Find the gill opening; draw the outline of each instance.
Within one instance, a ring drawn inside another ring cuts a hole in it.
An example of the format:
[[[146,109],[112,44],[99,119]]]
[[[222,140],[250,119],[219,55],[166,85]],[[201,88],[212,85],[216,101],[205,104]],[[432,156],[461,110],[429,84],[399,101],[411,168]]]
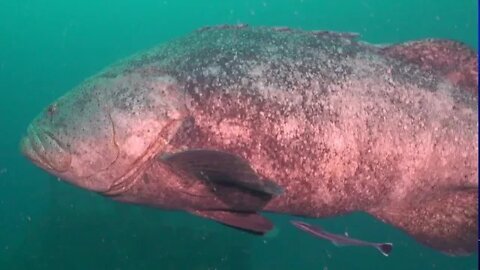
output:
[[[152,144],[148,146],[146,151],[135,160],[131,165],[132,169],[128,171],[122,176],[115,180],[108,190],[102,193],[103,195],[110,196],[114,196],[122,193],[128,190],[136,183],[139,178],[137,174],[151,164],[149,161],[153,159],[157,155],[155,155],[161,147],[167,145],[168,141],[163,137],[169,133],[171,127],[174,126],[177,120],[171,120],[158,134],[158,135]]]
[[[99,100],[98,101],[98,97],[94,96],[94,97],[97,102],[99,107],[103,107],[109,119],[111,124],[112,134],[112,144],[114,145],[116,154],[115,158],[106,166],[102,169],[96,172],[90,174],[83,177],[83,179],[87,179],[101,173],[106,171],[119,159],[120,153],[120,148],[116,140],[116,131],[113,119],[111,115],[111,112],[105,106],[101,106],[101,104]]]
[[[118,159],[120,155],[120,148],[116,140],[116,131],[114,122],[110,111],[108,111],[107,114],[111,123],[112,131],[112,142],[115,147],[116,151],[116,156],[114,159],[103,171],[107,170],[107,169],[115,163]]]

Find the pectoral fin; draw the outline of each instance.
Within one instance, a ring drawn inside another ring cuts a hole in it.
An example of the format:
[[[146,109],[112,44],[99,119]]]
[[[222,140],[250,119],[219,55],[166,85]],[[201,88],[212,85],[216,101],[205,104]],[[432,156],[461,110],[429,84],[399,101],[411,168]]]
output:
[[[272,196],[282,195],[283,189],[271,180],[260,177],[250,166],[246,160],[238,156],[226,152],[200,149],[201,150],[190,150],[162,157],[165,162],[174,168],[188,173],[198,178],[211,184],[214,189],[216,185],[233,186],[238,188]]]
[[[273,224],[267,219],[256,213],[250,212],[239,212],[223,211],[201,210],[195,210],[190,212],[195,215],[196,215],[216,221],[225,225],[249,232],[249,233],[260,234],[262,235],[274,228]]]
[[[226,152],[200,149],[186,151],[162,157],[162,161],[185,178],[192,179],[202,186],[209,187],[207,196],[211,195],[221,204],[215,205],[209,205],[211,210],[201,210],[195,209],[188,212],[199,216],[214,220],[225,225],[256,234],[264,234],[272,229],[273,225],[270,221],[258,214],[269,201],[275,196],[279,195],[283,192],[282,188],[270,180],[262,177],[254,171],[246,160],[240,157]]]

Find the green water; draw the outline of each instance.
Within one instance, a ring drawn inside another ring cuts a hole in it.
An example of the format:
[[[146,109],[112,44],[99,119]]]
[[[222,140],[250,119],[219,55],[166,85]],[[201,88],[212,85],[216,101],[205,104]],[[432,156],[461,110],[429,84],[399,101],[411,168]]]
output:
[[[334,232],[348,231],[349,235],[372,240],[393,242],[396,248],[390,257],[384,257],[374,250],[355,247],[335,247],[328,242],[315,239],[294,229],[283,215],[267,215],[276,223],[278,231],[266,237],[256,237],[183,213],[174,213],[120,204],[65,184],[35,167],[21,156],[18,150],[18,142],[28,123],[44,106],[88,76],[120,58],[207,25],[230,23],[247,23],[253,25],[270,25],[357,32],[367,41],[377,43],[392,43],[431,37],[457,39],[477,49],[477,2],[472,0],[336,1],[290,0],[238,1],[228,0],[110,1],[92,0],[76,1],[32,0],[14,1],[0,0],[0,150],[0,269],[267,269],[477,269],[477,254],[469,257],[449,257],[420,245],[402,232],[360,213],[346,216],[313,221]]]

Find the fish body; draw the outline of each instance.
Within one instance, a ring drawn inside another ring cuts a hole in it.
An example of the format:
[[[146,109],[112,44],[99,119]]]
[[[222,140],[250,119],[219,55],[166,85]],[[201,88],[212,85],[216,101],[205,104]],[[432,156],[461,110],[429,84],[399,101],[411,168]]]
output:
[[[322,31],[308,31],[239,25],[204,28],[188,35],[140,53],[107,68],[84,82],[52,104],[33,121],[22,143],[22,151],[37,165],[75,185],[124,202],[148,205],[166,209],[182,210],[241,229],[262,234],[274,226],[258,213],[265,211],[312,217],[325,217],[357,211],[364,211],[405,231],[424,244],[451,254],[469,254],[476,249],[477,229],[478,117],[476,69],[476,53],[461,44],[450,41],[428,40],[389,46],[376,46],[360,41],[355,35]]]

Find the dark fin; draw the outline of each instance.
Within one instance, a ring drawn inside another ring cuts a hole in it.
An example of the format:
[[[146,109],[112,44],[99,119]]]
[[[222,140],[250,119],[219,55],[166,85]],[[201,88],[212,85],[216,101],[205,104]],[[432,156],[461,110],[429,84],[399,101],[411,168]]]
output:
[[[389,255],[393,249],[393,244],[391,243],[380,243],[375,246],[378,250],[379,250],[381,254],[385,256],[389,256]]]
[[[405,43],[386,47],[382,49],[385,55],[401,60],[418,65],[424,70],[432,72],[436,72],[440,74],[450,81],[454,85],[463,88],[472,93],[478,96],[478,68],[477,53],[465,45],[459,42],[448,40],[442,40],[429,39],[425,40]]]
[[[380,219],[402,229],[412,236],[418,241],[430,247],[438,250],[444,253],[456,256],[470,254],[476,251],[477,247],[478,201],[478,194],[477,189],[472,189],[468,190],[442,192],[421,201],[412,203],[408,205],[393,207],[386,207],[378,209],[371,209],[368,212]]]
[[[206,218],[211,219],[228,226],[251,233],[263,235],[269,231],[274,227],[272,223],[267,219],[260,215],[256,213],[248,212],[241,212],[219,211],[199,210],[195,210],[190,213]]]
[[[251,168],[248,162],[244,159],[226,152],[210,150],[203,150],[190,150],[163,157],[163,160],[174,168],[188,173],[198,178],[210,183],[224,185],[232,186],[273,196],[281,195],[283,192],[282,188],[270,180],[262,178]],[[213,188],[216,188],[214,184]]]
[[[214,196],[219,200],[226,204],[231,209],[242,212],[254,212],[261,211],[265,206],[272,198],[273,196],[268,194],[241,188],[231,185],[218,184],[211,187],[211,191]]]

